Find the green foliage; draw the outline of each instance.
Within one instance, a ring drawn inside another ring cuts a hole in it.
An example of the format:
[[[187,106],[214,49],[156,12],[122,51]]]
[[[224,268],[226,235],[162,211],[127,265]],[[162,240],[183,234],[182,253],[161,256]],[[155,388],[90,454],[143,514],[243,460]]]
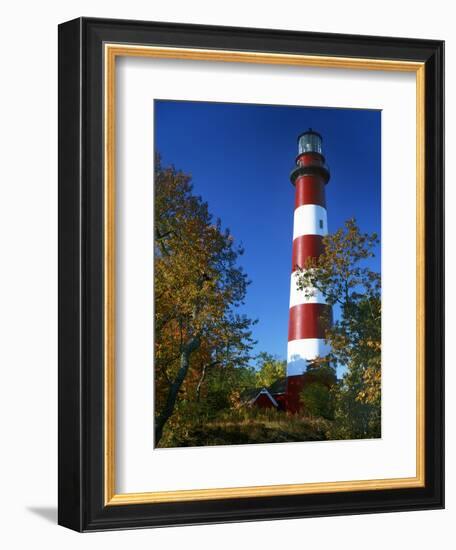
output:
[[[228,367],[223,366],[213,369],[207,378],[206,386],[204,396],[204,400],[207,405],[214,413],[233,406],[237,404],[241,393],[245,390],[255,385],[255,373],[253,368],[246,366]]]
[[[333,363],[329,358],[325,357],[323,358],[317,358],[308,364],[307,371],[306,371],[311,377],[316,379],[329,386],[332,386],[336,381],[336,371]]]
[[[324,383],[316,381],[305,386],[301,392],[300,399],[303,407],[306,413],[313,417],[321,417],[327,419],[332,419],[334,415],[334,405],[330,388]]]
[[[332,346],[330,358],[333,362],[346,366],[347,370],[341,382],[332,388],[331,393],[334,404],[334,423],[329,437],[342,439],[354,438],[381,437],[381,281],[380,274],[373,271],[365,264],[365,260],[374,256],[373,250],[378,241],[377,235],[361,233],[354,219],[350,219],[337,232],[324,237],[324,252],[317,260],[313,259],[300,269],[298,287],[310,297],[317,289],[324,294],[328,303],[340,308],[341,318],[331,326],[328,321],[326,328],[326,338]]]
[[[337,381],[335,368],[327,358],[318,358],[307,367],[307,380],[300,394],[300,400],[304,413],[312,417],[320,417],[329,420],[334,419],[334,395],[333,388]]]
[[[278,380],[284,377],[286,373],[286,361],[278,359],[278,358],[266,352],[260,352],[257,358],[256,383],[257,387],[268,387]]]
[[[359,399],[359,394],[360,390],[363,386],[363,380],[356,381],[357,373],[348,372],[344,377],[340,384],[336,386],[332,389],[332,396],[334,400],[334,422],[328,425],[328,439],[353,439],[376,438],[381,437],[381,410],[380,405],[368,403]]]

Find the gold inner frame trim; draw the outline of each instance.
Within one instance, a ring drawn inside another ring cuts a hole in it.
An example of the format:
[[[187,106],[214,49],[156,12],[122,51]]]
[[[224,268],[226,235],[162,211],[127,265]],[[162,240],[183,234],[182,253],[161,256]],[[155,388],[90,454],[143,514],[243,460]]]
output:
[[[104,359],[104,485],[105,505],[119,505],[270,496],[425,487],[425,426],[424,422],[425,392],[425,347],[424,331],[425,323],[425,195],[425,72],[424,63],[405,61],[266,53],[114,44],[104,44],[104,51]],[[199,60],[346,69],[409,72],[415,73],[416,79],[416,285],[416,477],[274,485],[116,494],[115,487],[115,316],[115,180],[116,60],[118,56]]]

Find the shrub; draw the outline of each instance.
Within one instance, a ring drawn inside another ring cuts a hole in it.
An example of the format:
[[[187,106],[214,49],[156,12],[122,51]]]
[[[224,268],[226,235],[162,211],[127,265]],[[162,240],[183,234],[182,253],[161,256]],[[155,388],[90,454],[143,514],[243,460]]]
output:
[[[321,417],[327,419],[332,419],[334,416],[334,407],[330,389],[324,384],[319,381],[306,385],[301,392],[300,397],[304,412],[313,417]]]

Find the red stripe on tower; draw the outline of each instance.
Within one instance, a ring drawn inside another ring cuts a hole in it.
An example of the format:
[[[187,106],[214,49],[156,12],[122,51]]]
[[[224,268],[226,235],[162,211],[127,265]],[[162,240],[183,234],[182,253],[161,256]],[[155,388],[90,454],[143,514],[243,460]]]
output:
[[[291,180],[295,187],[295,202],[293,236],[288,343],[287,374],[287,411],[296,412],[299,408],[299,393],[303,387],[305,376],[309,363],[319,357],[323,357],[330,352],[325,341],[325,328],[331,321],[332,314],[331,307],[326,304],[324,297],[320,292],[305,292],[297,287],[297,269],[306,267],[306,261],[311,258],[316,259],[323,253],[323,238],[327,233],[327,218],[325,194],[325,187],[330,175],[322,151],[322,136],[311,129],[298,136],[298,154],[295,168],[291,174]]]
[[[307,176],[302,174],[297,180],[295,184],[296,185],[295,200],[295,208],[307,204],[312,204],[319,205],[325,208],[326,207],[325,196],[325,184],[323,178],[316,175]]]
[[[309,303],[303,303],[290,307],[289,316],[289,326],[288,341],[307,339],[325,339],[325,328],[332,320],[332,308],[326,304],[320,303]]]
[[[296,271],[299,268],[304,268],[308,260],[313,259],[317,259],[323,251],[323,237],[320,235],[314,235],[311,234],[307,235],[302,235],[297,237],[293,240],[292,253],[292,271]]]

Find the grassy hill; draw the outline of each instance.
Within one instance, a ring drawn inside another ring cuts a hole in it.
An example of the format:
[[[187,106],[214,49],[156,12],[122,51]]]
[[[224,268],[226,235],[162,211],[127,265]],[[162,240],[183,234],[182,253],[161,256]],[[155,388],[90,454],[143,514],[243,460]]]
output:
[[[291,415],[273,410],[264,410],[244,408],[224,413],[213,419],[202,420],[188,425],[182,431],[165,434],[160,443],[160,447],[178,447],[251,444],[264,443],[276,443],[326,440],[325,431],[328,422],[320,418],[316,419],[295,415]]]

